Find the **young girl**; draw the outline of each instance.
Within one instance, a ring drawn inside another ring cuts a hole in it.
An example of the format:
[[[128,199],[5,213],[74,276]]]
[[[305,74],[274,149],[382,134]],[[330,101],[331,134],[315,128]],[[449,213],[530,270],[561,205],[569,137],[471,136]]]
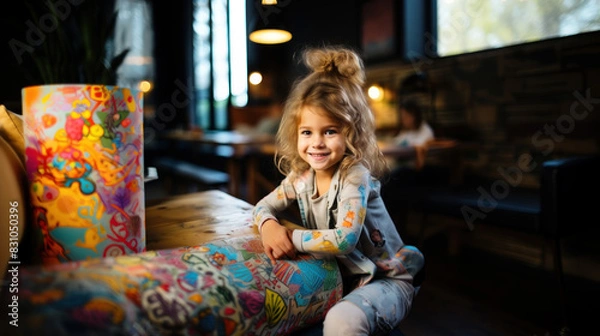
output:
[[[430,125],[424,120],[421,108],[415,99],[404,99],[400,104],[399,109],[400,118],[402,123],[402,129],[396,136],[394,139],[394,144],[401,146],[422,146],[435,138],[434,133]]]
[[[277,188],[258,202],[253,211],[254,221],[259,229],[265,252],[274,264],[279,259],[294,258],[297,252],[335,256],[339,262],[344,281],[344,292],[348,294],[328,312],[324,322],[324,335],[385,335],[398,325],[410,310],[415,290],[412,284],[413,277],[423,266],[423,255],[414,247],[404,245],[379,195],[380,184],[377,178],[385,174],[386,166],[374,133],[374,119],[363,91],[364,70],[362,61],[354,51],[340,47],[307,50],[302,56],[311,73],[295,84],[284,108],[284,112],[277,135],[276,163],[285,178]],[[292,203],[298,205],[304,230],[292,230],[280,225],[278,218]]]

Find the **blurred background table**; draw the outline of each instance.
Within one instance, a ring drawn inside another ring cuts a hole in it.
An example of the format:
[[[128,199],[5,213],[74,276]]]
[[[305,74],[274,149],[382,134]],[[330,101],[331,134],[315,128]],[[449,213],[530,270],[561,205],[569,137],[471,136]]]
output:
[[[253,200],[254,198],[250,196],[255,194],[254,190],[249,190],[244,194],[242,186],[247,184],[243,177],[248,178],[248,174],[242,170],[244,160],[260,151],[260,146],[274,144],[274,136],[267,134],[247,134],[234,131],[208,131],[186,130],[176,130],[163,134],[162,138],[170,142],[174,146],[179,143],[191,143],[211,146],[215,155],[226,158],[226,170],[229,176],[228,188],[228,192],[233,196],[242,198],[246,200]]]

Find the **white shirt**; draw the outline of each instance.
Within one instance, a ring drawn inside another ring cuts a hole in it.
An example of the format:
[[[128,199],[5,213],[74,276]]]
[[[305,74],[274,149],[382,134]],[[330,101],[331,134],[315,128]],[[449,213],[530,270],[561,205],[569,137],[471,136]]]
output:
[[[434,134],[432,129],[426,122],[422,122],[419,128],[412,130],[401,130],[398,135],[394,136],[393,143],[399,146],[418,146],[423,145],[427,142],[434,139]]]

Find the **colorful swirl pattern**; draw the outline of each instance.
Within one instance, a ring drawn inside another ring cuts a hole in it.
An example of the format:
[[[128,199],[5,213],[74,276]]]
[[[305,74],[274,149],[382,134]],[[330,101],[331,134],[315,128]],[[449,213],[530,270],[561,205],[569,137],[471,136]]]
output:
[[[39,248],[34,254],[47,264],[134,253],[145,251],[143,160],[143,125],[142,94],[120,86],[83,85],[43,85],[24,88],[22,92],[25,140],[25,157],[32,204],[36,243]]]

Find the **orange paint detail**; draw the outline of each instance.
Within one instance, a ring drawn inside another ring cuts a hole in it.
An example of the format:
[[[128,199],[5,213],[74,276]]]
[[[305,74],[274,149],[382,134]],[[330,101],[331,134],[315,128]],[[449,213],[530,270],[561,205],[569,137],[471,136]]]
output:
[[[25,99],[24,104],[29,108],[31,108],[34,104],[36,102],[40,101],[39,97],[42,93],[42,88],[38,86],[34,87],[30,87],[26,88],[26,92],[27,92],[24,96]]]
[[[107,89],[103,86],[92,85],[88,87],[90,94],[90,98],[94,100],[99,102],[103,102],[107,101],[110,97],[110,94]]]
[[[64,292],[60,290],[56,289],[51,289],[41,293],[32,295],[29,299],[33,304],[46,304],[60,299],[64,296]]]
[[[347,212],[342,225],[347,228],[352,227],[352,221],[353,221],[355,217],[355,213],[353,211],[349,211]]]
[[[224,318],[223,321],[224,326],[226,335],[232,335],[236,328],[238,324],[237,322],[229,318]]]
[[[42,121],[43,125],[45,128],[49,128],[55,124],[56,124],[57,120],[57,119],[54,115],[48,114],[44,114],[42,117]]]

